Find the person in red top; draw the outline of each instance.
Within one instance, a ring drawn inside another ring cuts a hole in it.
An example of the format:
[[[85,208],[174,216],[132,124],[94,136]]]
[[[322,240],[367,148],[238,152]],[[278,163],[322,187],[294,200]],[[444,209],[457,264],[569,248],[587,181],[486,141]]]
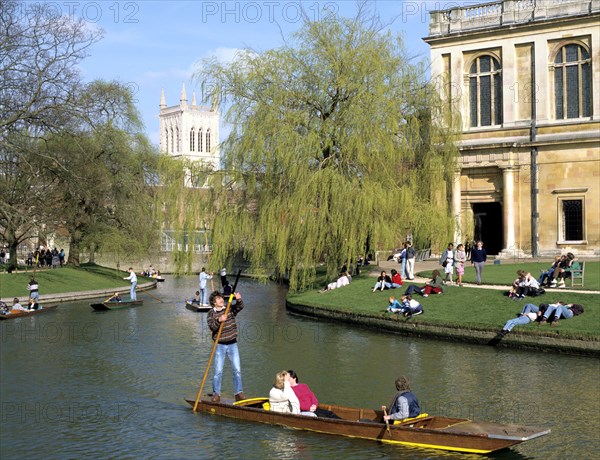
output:
[[[391,287],[393,288],[397,288],[402,287],[402,279],[400,274],[394,269],[392,269],[391,272],[392,275],[391,280],[392,282]]]
[[[310,412],[314,414],[318,417],[339,419],[341,418],[331,411],[319,408],[317,398],[307,385],[305,384],[298,383],[298,377],[294,370],[288,370],[290,384],[300,403],[300,412]]]

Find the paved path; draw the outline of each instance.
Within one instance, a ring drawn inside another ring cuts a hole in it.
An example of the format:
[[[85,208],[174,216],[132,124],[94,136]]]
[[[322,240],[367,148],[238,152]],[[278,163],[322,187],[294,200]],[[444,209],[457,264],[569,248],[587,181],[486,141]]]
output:
[[[423,271],[430,271],[436,269],[440,270],[440,272],[443,276],[443,269],[437,260],[428,260],[424,261],[415,262],[415,273]],[[472,283],[463,283],[463,287],[470,288],[484,289],[501,290],[505,291],[510,289],[511,285],[503,285],[485,284],[479,285]],[[546,288],[546,293],[555,292],[571,292],[587,294],[600,294],[600,291],[564,288]],[[379,264],[380,269],[385,271],[389,274],[392,268],[399,270],[402,266],[398,263],[392,260],[388,261],[380,261]],[[412,282],[416,284],[426,283],[429,279],[415,275],[415,278]],[[373,276],[378,276],[379,272],[375,271],[370,274]],[[403,283],[406,285],[407,281],[403,279]]]

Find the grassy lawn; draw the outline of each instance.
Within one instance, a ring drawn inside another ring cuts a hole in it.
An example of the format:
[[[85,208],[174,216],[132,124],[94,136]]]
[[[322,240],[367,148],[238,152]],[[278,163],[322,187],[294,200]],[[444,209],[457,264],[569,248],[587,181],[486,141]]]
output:
[[[529,262],[515,264],[486,264],[483,274],[483,281],[485,284],[504,285],[510,285],[516,278],[516,270],[521,269],[528,271],[537,278],[540,274],[542,270],[546,270],[551,263]],[[593,290],[600,291],[600,262],[585,261],[585,272],[584,287],[574,287],[573,289]],[[469,264],[465,266],[465,273],[463,277],[463,281],[469,283],[476,283],[475,272],[473,266]],[[429,277],[431,272],[420,272],[419,275]],[[567,287],[570,287],[570,280],[566,280]],[[441,265],[439,269],[442,273]]]
[[[443,295],[433,295],[426,298],[416,296],[423,306],[425,313],[410,319],[399,318],[399,320],[417,323],[458,326],[462,328],[488,329],[498,331],[508,319],[514,318],[526,302],[537,303],[553,303],[559,300],[563,300],[568,303],[581,303],[586,311],[581,315],[569,320],[561,320],[556,328],[531,324],[515,328],[514,332],[525,331],[534,334],[559,334],[574,338],[600,338],[600,294],[569,293],[556,289],[549,290],[542,296],[521,301],[514,301],[503,295],[505,291],[451,286],[447,286]],[[370,291],[376,281],[364,271],[359,277],[355,277],[349,286],[324,293],[315,290],[301,293],[288,295],[288,300],[293,303],[379,317],[392,316],[386,310],[390,294],[400,298],[409,283],[405,282],[403,288],[374,292]],[[517,265],[509,266],[496,265],[485,268],[484,280],[494,279],[500,284],[508,284],[514,279]],[[587,283],[586,272],[586,289],[590,288]],[[472,268],[470,275],[474,276]]]
[[[78,269],[70,267],[40,270],[36,272],[35,277],[39,284],[41,296],[68,292],[129,287],[129,282],[122,279],[127,273],[95,265],[83,265]],[[18,297],[22,299],[28,297],[29,293],[26,289],[32,272],[27,273],[22,272],[9,274],[5,273],[0,273],[0,298],[7,298]],[[142,277],[139,282],[144,282]]]

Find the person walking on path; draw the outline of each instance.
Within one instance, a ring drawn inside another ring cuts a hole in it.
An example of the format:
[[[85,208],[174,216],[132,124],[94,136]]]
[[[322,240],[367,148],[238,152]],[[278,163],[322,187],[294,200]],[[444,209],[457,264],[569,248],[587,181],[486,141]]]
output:
[[[207,281],[212,279],[212,275],[206,272],[205,267],[202,267],[201,271],[199,275],[199,285],[200,297],[202,306],[208,306],[207,297]]]
[[[216,340],[221,323],[224,323],[215,352],[212,402],[220,402],[222,374],[226,355],[228,356],[233,369],[233,375],[234,393],[236,401],[245,399],[243,392],[240,357],[237,344],[238,328],[237,330],[236,316],[244,307],[239,291],[234,293],[235,299],[230,308],[226,317],[225,312],[225,302],[223,297],[219,291],[214,291],[209,298],[210,304],[213,308],[208,312],[207,319],[207,323],[212,333],[213,340]]]
[[[132,267],[128,267],[129,276],[127,277],[122,278],[129,281],[130,281],[131,285],[130,292],[130,297],[131,301],[136,301],[137,299],[136,295],[137,277]]]
[[[28,291],[29,289],[29,299],[33,299],[35,302],[39,302],[39,285],[37,281],[35,280],[34,276],[31,276],[27,288]]]
[[[415,267],[416,251],[413,247],[411,241],[407,241],[406,246],[406,276],[408,280],[414,280],[414,271]]]
[[[443,253],[440,259],[440,263],[444,269],[445,277],[445,281],[449,281],[450,284],[452,284],[453,273],[454,269],[454,247],[453,243],[449,243],[447,249]]]
[[[483,247],[483,243],[480,239],[476,244],[475,248],[472,249],[471,258],[471,262],[474,266],[476,274],[476,279],[477,285],[482,285],[482,275],[484,266],[487,259],[487,255],[486,251]]]

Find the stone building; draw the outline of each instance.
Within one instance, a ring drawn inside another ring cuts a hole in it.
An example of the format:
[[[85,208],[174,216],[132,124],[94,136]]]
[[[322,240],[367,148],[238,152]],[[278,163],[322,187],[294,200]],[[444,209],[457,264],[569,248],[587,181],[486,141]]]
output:
[[[167,106],[165,94],[163,88],[160,99],[159,125],[160,135],[160,152],[168,155],[202,163],[202,172],[193,173],[191,167],[186,175],[185,186],[202,188],[207,186],[207,171],[215,171],[220,169],[219,127],[220,115],[216,106],[210,107],[197,105],[195,93],[192,97],[191,105],[188,104],[185,83],[182,86],[179,104],[174,106]],[[169,253],[175,250],[190,250],[197,254],[206,254],[211,250],[206,229],[199,229],[195,232],[177,236],[173,229],[163,229],[161,240],[161,250]],[[204,258],[196,259],[195,264],[202,264]]]
[[[452,106],[462,125],[459,168],[453,188],[452,207],[458,224],[456,240],[483,239],[489,253],[507,257],[529,255],[549,256],[568,251],[581,255],[600,254],[600,0],[505,0],[431,12],[429,36],[423,39],[430,45],[432,77]]]
[[[179,104],[167,107],[164,89],[161,94],[159,118],[160,140],[160,152],[175,156],[180,156],[195,161],[201,161],[214,170],[220,169],[219,132],[219,112],[214,108],[197,105],[195,94],[193,94],[191,105],[188,104],[185,85],[183,83]]]

